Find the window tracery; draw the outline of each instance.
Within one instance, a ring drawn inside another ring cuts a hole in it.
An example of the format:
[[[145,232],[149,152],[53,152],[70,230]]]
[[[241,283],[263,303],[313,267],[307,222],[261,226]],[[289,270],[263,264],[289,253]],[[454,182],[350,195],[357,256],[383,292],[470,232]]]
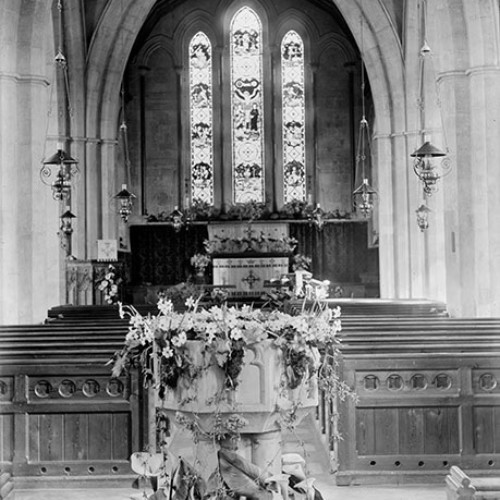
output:
[[[306,201],[306,159],[305,136],[305,95],[304,62],[304,45],[302,39],[297,32],[292,30],[286,33],[282,40],[281,47],[281,78],[282,100],[282,137],[283,159],[283,195],[284,203],[288,203],[294,200]]]
[[[264,147],[263,96],[262,83],[262,29],[260,21],[254,11],[249,8],[245,7],[236,13],[231,24],[230,35],[230,45],[232,148],[233,203],[246,203],[252,201],[265,202]]]
[[[214,176],[213,153],[213,125],[212,50],[210,40],[203,32],[199,32],[190,40],[189,51],[190,116],[191,144],[191,202],[203,202],[213,206],[214,200]]]

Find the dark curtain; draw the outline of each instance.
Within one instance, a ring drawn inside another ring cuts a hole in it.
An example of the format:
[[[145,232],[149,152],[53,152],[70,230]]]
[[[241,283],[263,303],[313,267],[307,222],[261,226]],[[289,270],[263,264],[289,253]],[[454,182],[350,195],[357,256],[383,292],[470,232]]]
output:
[[[207,225],[193,225],[181,228],[178,233],[169,225],[145,225],[143,226],[132,226],[130,230],[131,252],[131,285],[147,284],[156,285],[173,285],[185,281],[193,271],[190,262],[190,257],[196,253],[205,253],[203,243],[208,238]]]
[[[323,225],[322,229],[318,230],[314,224],[290,223],[290,236],[298,240],[297,252],[312,258],[312,270],[313,276],[319,279],[327,279],[334,283],[357,283],[361,281],[359,274],[367,271],[370,260],[367,243],[367,224],[363,222],[345,222],[340,223],[327,223]]]
[[[185,281],[193,271],[189,258],[197,252],[205,253],[203,243],[208,237],[207,225],[192,225],[188,228],[184,227],[177,233],[170,225],[152,225],[134,226],[130,227],[131,251],[131,285],[149,284],[154,285],[172,285]],[[326,223],[320,231],[313,225],[301,223],[290,223],[290,236],[298,240],[297,252],[312,258],[312,271],[314,276],[320,279],[327,279],[334,283],[361,283],[360,274],[369,270],[372,259],[367,246],[367,224],[363,222],[353,222]]]

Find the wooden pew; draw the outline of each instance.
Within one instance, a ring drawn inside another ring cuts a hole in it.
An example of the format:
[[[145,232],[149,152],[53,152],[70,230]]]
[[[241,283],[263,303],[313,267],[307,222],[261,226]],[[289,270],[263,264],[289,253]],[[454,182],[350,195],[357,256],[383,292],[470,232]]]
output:
[[[107,363],[115,351],[121,348],[129,323],[119,319],[115,308],[114,318],[110,315],[104,320],[88,317],[84,322],[75,314],[75,319],[65,322],[51,321],[45,324],[5,326],[0,327],[0,422],[3,447],[0,451],[0,473],[12,474],[1,488],[27,488],[34,484],[38,487],[56,487],[63,481],[78,487],[101,486],[112,487],[130,485],[133,476],[128,459],[133,450],[141,449],[145,440],[147,418],[141,397],[141,385],[137,373],[114,378]]]

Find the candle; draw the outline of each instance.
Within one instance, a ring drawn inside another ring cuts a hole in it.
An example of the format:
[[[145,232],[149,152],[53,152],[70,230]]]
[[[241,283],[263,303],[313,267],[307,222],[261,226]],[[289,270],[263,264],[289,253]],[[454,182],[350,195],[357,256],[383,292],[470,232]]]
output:
[[[308,205],[312,205],[312,194],[308,194],[307,199],[307,203]]]

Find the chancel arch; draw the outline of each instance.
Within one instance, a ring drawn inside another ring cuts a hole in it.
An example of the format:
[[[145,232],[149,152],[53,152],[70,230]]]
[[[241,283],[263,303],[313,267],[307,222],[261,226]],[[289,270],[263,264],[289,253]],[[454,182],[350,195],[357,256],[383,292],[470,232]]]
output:
[[[492,201],[480,196],[491,173],[473,177],[465,168],[455,170],[448,178],[448,186],[442,206],[447,215],[444,219],[439,213],[441,206],[436,205],[436,234],[423,238],[414,224],[415,201],[418,196],[408,158],[414,143],[408,139],[415,111],[411,100],[416,82],[412,76],[419,55],[409,55],[417,45],[416,3],[410,3],[403,9],[390,2],[336,0],[331,3],[312,2],[304,14],[303,4],[291,3],[287,12],[271,2],[219,2],[210,12],[205,3],[156,1],[111,0],[88,7],[65,2],[66,47],[72,93],[78,101],[74,107],[71,153],[79,159],[82,174],[74,189],[75,214],[73,245],[75,257],[86,259],[96,257],[96,239],[117,236],[120,225],[108,202],[124,179],[117,146],[120,109],[120,87],[137,51],[160,17],[170,16],[174,7],[180,9],[182,20],[193,14],[219,32],[238,8],[248,5],[276,29],[294,11],[297,23],[303,23],[310,35],[315,24],[324,39],[326,15],[319,24],[310,20],[310,13],[318,8],[337,13],[334,17],[357,53],[364,41],[363,57],[372,93],[375,112],[372,128],[376,133],[373,145],[377,175],[381,293],[385,297],[449,297],[458,310],[476,311],[479,306],[483,314],[497,303],[494,298],[497,285],[478,276],[491,275],[485,262],[496,262],[495,237],[484,235],[490,225],[475,211],[473,221],[482,227],[473,231],[474,246],[470,245],[470,204],[483,207],[482,213],[499,213]],[[496,54],[496,43],[486,43],[485,34],[495,39],[499,12],[494,0],[471,5],[463,1],[436,0],[427,3],[429,43],[434,50],[442,97],[442,109],[448,144],[454,155],[452,161],[466,165],[477,164],[498,154],[494,149],[484,151],[481,144],[485,121],[475,115],[472,127],[468,109],[481,109],[482,103],[493,113]],[[33,74],[49,75],[51,62],[47,47],[57,45],[57,28],[53,23],[57,1],[42,10],[23,10],[23,26],[14,39],[23,45],[21,60],[33,67]],[[4,69],[2,95],[10,96],[18,92],[23,72],[6,54],[21,54],[9,41],[2,56]],[[477,291],[482,298],[475,304],[458,292],[456,275],[462,273],[469,289]],[[57,211],[52,205],[36,203],[44,208],[34,216],[37,221],[52,220]],[[13,3],[14,7],[1,14],[3,19],[12,16],[8,26],[18,26],[21,3]],[[52,297],[61,296],[57,285],[49,293],[32,291],[44,305]],[[56,251],[47,255],[51,269],[60,268],[61,258]],[[208,35],[221,56],[224,49],[224,37]],[[64,135],[63,128],[56,125],[57,117],[52,116],[50,128],[52,136]],[[7,157],[14,146],[9,132],[3,150]],[[13,207],[8,189],[4,188],[2,197],[7,207]],[[8,238],[15,247],[25,237],[16,230],[14,238]],[[3,260],[8,268],[16,259],[14,251]],[[21,120],[21,113],[12,110],[3,114]],[[25,199],[18,217],[24,217],[29,202]],[[171,37],[175,32],[167,20],[164,26]],[[41,111],[36,110],[27,117],[31,123]],[[228,158],[220,158],[221,167],[228,165]],[[39,71],[38,64],[46,64],[48,71]],[[471,271],[469,262],[482,262]],[[28,34],[30,24],[41,27]],[[33,165],[39,161],[40,153],[34,154]],[[456,121],[457,113],[469,119]],[[12,106],[20,100],[7,98]],[[475,192],[470,191],[471,179],[475,184]],[[36,129],[43,135],[46,127]],[[46,100],[43,113],[50,107]],[[268,39],[276,50],[276,41]],[[486,210],[492,202],[494,210]]]
[[[283,159],[283,131],[286,126],[282,119],[281,42],[288,31],[295,30],[303,45],[303,57],[300,64],[304,66],[304,115],[305,121],[302,133],[307,139],[302,156],[311,167],[301,189],[300,198],[321,202],[328,208],[329,200],[316,199],[315,160],[318,133],[316,129],[314,75],[311,69],[316,69],[313,59],[317,57],[319,39],[315,25],[318,19],[304,19],[300,23],[300,17],[294,8],[289,8],[290,14],[271,15],[260,7],[254,6],[256,18],[262,27],[262,98],[264,103],[259,118],[263,131],[261,151],[263,164],[263,188],[265,192],[260,200],[269,203],[274,210],[284,204]],[[228,146],[234,142],[232,117],[236,107],[231,100],[231,59],[230,30],[232,21],[241,8],[250,9],[243,1],[236,6],[232,5],[222,17],[222,23],[212,24],[212,32],[203,29],[210,15],[205,11],[189,10],[189,14],[176,26],[171,27],[173,35],[163,33],[171,42],[176,55],[178,76],[181,82],[177,98],[183,111],[179,118],[181,134],[179,138],[182,150],[178,167],[183,172],[179,179],[181,185],[179,189],[180,195],[165,207],[150,207],[149,212],[157,212],[171,209],[173,205],[184,206],[192,194],[188,185],[190,178],[186,165],[190,163],[190,143],[191,131],[184,118],[189,111],[188,74],[189,58],[186,47],[193,36],[200,30],[208,35],[213,51],[213,80],[221,84],[214,87],[212,96],[213,103],[213,129],[214,181],[215,199],[223,205],[229,206],[234,202],[233,167],[233,148]],[[138,39],[146,41],[158,36],[162,25],[160,21],[155,28],[148,22],[150,33],[142,33]],[[137,56],[132,56],[135,67],[130,66],[130,74],[137,70]],[[343,207],[338,205],[333,207],[349,211],[351,207],[346,202]],[[313,39],[315,44],[314,50],[310,45]],[[347,175],[351,174],[347,166]],[[148,78],[153,74],[148,71]],[[220,174],[220,182],[216,179]],[[346,164],[353,159],[347,159]]]
[[[91,85],[89,92],[96,93],[101,86],[106,93],[96,100],[93,96],[88,111],[88,128],[109,131],[109,138],[116,137],[118,131],[111,132],[111,123],[118,124],[120,76],[124,76],[125,87],[133,85],[134,71],[138,71],[138,55],[147,40],[161,34],[171,41],[178,87],[185,87],[187,43],[197,30],[203,29],[211,41],[214,52],[214,76],[227,74],[227,32],[231,18],[241,7],[247,5],[253,9],[262,21],[264,42],[267,58],[276,57],[281,37],[290,29],[295,29],[304,41],[306,73],[306,103],[309,117],[306,124],[306,136],[312,140],[306,152],[306,161],[311,167],[306,191],[313,193],[314,202],[320,202],[326,209],[339,207],[338,197],[329,192],[323,201],[319,193],[319,180],[316,162],[318,145],[314,143],[319,132],[328,138],[328,131],[319,128],[311,100],[318,95],[314,87],[316,64],[320,42],[317,25],[318,20],[300,14],[292,4],[288,10],[279,13],[274,6],[243,2],[226,6],[222,1],[213,13],[195,8],[196,2],[188,2],[180,6],[179,24],[175,27],[165,20],[161,25],[153,23],[151,16],[168,16],[168,8],[159,5],[142,8],[125,1],[121,5],[110,2],[99,23],[103,30],[112,25],[111,13],[124,20],[124,31],[115,35],[115,43],[106,47],[98,31],[91,43],[89,57],[89,75],[103,75],[104,79]],[[113,237],[118,231],[108,210],[107,199],[113,195],[123,178],[116,156],[113,167],[113,151],[115,147],[110,141],[108,148],[105,142],[86,145],[89,152],[101,150],[101,158],[89,157],[88,186],[92,186],[94,168],[101,170],[102,214],[97,225],[86,223],[90,231],[97,231],[96,237]],[[224,99],[226,89],[222,83],[220,95],[214,91],[214,166],[215,200],[220,206],[230,198],[232,186],[229,179],[230,153],[226,146],[228,133],[227,124],[230,111]],[[269,152],[266,167],[269,191],[277,209],[283,201],[277,193],[282,192],[282,179],[273,168],[280,167],[281,159],[275,145],[282,133],[275,115],[281,112],[276,94],[279,78],[268,63],[267,72],[271,77],[264,84],[269,106],[264,111],[264,120],[270,124],[267,148]],[[149,207],[138,200],[139,213],[135,215],[141,219],[147,213],[169,212],[175,205],[183,205],[189,190],[187,186],[189,154],[186,147],[189,139],[189,127],[183,123],[181,115],[175,140],[182,145],[177,162],[178,176],[170,179],[177,183],[177,196],[173,196],[175,190],[171,185],[168,203]],[[134,122],[138,114],[132,108],[137,102],[136,95],[126,104],[130,135],[132,169],[140,165],[141,153],[134,141]],[[344,49],[339,45],[339,53],[332,57],[346,57],[345,53],[356,54],[356,49],[348,39],[350,35],[339,31],[332,35],[347,41]],[[181,92],[175,99],[183,117],[187,104],[186,95]],[[126,22],[124,12],[131,13],[143,20],[141,24]],[[346,17],[347,24],[359,25],[359,15]],[[122,72],[108,71],[109,64],[122,67]],[[123,59],[129,59],[127,73],[123,71]],[[101,42],[102,55],[98,59],[96,50]],[[112,89],[116,91],[111,99],[104,98]],[[136,194],[141,197],[141,188],[135,188]],[[150,78],[152,71],[147,71],[144,78]],[[89,214],[98,209],[88,206]],[[136,179],[141,176],[137,171],[133,175]],[[89,256],[94,251],[89,243]],[[173,168],[174,161],[165,167]],[[102,102],[103,106],[96,106],[95,102]],[[110,178],[111,169],[117,168]],[[349,204],[346,196],[343,205]],[[92,119],[92,108],[96,111]],[[175,78],[170,73],[167,78]],[[159,129],[156,134],[164,134]]]
[[[429,245],[422,243],[421,235],[413,222],[414,202],[418,191],[410,174],[408,157],[413,145],[407,138],[412,105],[404,97],[410,95],[415,82],[403,77],[410,72],[405,57],[409,41],[415,38],[414,30],[404,30],[393,21],[387,8],[378,2],[356,2],[336,0],[335,5],[342,17],[340,25],[348,28],[347,38],[355,53],[361,48],[361,20],[364,20],[364,44],[363,57],[372,93],[375,112],[373,125],[376,135],[373,145],[378,182],[379,200],[378,204],[381,294],[386,297],[432,296],[439,299],[455,288],[451,279],[445,291],[439,283],[444,272],[442,248],[446,248],[446,258],[456,266],[463,267],[460,262],[471,261],[471,250],[452,253],[450,245],[441,245],[441,236]],[[74,67],[76,61],[85,61],[85,79],[83,83],[73,76],[70,81],[75,96],[84,93],[83,105],[85,117],[77,116],[79,142],[74,142],[75,154],[81,162],[82,182],[75,184],[76,219],[73,246],[79,258],[95,257],[95,242],[97,238],[117,236],[119,222],[110,209],[109,201],[123,180],[123,166],[117,155],[117,142],[120,108],[120,89],[123,79],[127,85],[128,73],[139,48],[153,32],[158,16],[169,16],[173,5],[167,2],[111,0],[95,12],[92,32],[83,37],[75,36],[68,49],[68,58]],[[217,31],[213,36],[207,31],[220,60],[224,49],[223,27],[238,8],[244,5],[254,8],[265,25],[279,26],[288,13],[266,3],[220,2],[211,13],[194,2],[176,3],[184,19],[193,14]],[[444,46],[451,44],[453,50],[438,50],[440,68],[456,69],[464,59],[461,55],[469,49],[463,37],[451,36],[444,40],[431,25],[442,20],[443,29],[450,34],[464,32],[464,4],[444,1],[432,4],[433,16],[429,16],[429,33]],[[448,88],[453,87],[460,102],[470,94],[459,79],[478,78],[479,72],[450,76],[444,71],[442,80]],[[462,150],[463,141],[454,141],[458,126],[450,121],[454,104],[443,99],[443,107],[450,145],[456,144]],[[290,13],[295,9],[297,25],[302,21],[311,39],[310,44],[316,44],[315,37],[325,39],[324,24],[319,23],[321,38],[309,29],[317,23],[296,13],[300,7],[290,5]],[[222,149],[225,136],[218,137],[221,169],[230,164]],[[85,14],[71,7],[66,13],[74,19]],[[463,227],[454,240],[465,249]],[[165,21],[165,32],[172,38],[176,33],[175,28]],[[453,216],[446,220],[443,226],[462,225]],[[213,119],[223,121],[224,102],[214,106],[222,112]],[[438,263],[439,272],[436,276],[430,270],[429,262]],[[464,200],[472,200],[465,188],[460,188]],[[454,54],[453,61],[440,58],[445,53]],[[455,181],[463,187],[468,183],[463,176]],[[225,171],[221,171],[221,178],[216,184],[224,186]],[[133,113],[128,117],[130,129],[134,128]],[[465,304],[465,299],[454,296],[455,302]],[[217,203],[221,204],[227,193],[221,193]],[[397,22],[404,25],[409,24],[404,17]],[[278,132],[275,128],[272,134],[273,144]],[[304,39],[307,53],[306,37],[294,27]],[[449,230],[445,241],[452,241]],[[467,151],[461,151],[462,157],[467,158]],[[276,40],[269,40],[273,45],[276,51]],[[180,58],[176,55],[176,65],[180,65]],[[311,61],[315,61],[316,55],[313,50]],[[461,134],[467,131],[460,125]],[[135,213],[141,220],[143,213]],[[428,276],[422,280],[414,276]]]

